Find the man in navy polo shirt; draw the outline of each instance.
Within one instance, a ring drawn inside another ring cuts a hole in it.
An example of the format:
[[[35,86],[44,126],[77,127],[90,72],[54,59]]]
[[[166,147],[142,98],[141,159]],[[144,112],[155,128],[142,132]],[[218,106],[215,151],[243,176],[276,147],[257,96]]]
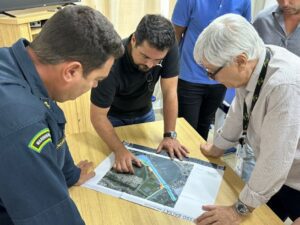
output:
[[[120,38],[106,18],[100,13],[86,6],[68,6],[56,13],[45,25],[40,33],[32,43],[22,39],[16,42],[12,47],[0,49],[0,143],[0,225],[81,225],[85,224],[68,192],[68,187],[81,184],[93,176],[95,172],[89,172],[92,162],[82,161],[76,166],[70,154],[64,135],[65,118],[63,113],[56,103],[74,99],[98,84],[98,81],[106,77],[115,59],[124,53]]]

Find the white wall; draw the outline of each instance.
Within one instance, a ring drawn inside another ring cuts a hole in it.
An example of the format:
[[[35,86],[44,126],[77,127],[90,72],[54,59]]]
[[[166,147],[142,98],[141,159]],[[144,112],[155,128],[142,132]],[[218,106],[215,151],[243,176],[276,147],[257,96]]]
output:
[[[275,0],[252,0],[252,18],[254,19],[258,12],[265,8],[269,6],[277,3],[277,1]]]

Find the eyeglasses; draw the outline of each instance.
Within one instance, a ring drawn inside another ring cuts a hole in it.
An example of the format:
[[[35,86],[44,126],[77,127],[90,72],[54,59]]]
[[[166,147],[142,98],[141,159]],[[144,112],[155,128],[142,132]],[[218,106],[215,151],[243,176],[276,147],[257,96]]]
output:
[[[157,66],[163,67],[162,66],[163,59],[153,59],[149,57],[149,56],[142,52],[138,49],[137,50],[138,54],[141,56],[142,60],[146,63],[150,61],[152,65]]]
[[[146,74],[146,79],[148,86],[148,88],[149,92],[153,92],[154,90],[154,86],[156,85],[153,85],[154,78],[152,72],[153,71],[148,71]]]
[[[163,65],[162,64],[163,60],[161,60],[155,65],[161,67],[162,69]]]
[[[206,71],[209,78],[213,80],[215,80],[215,78],[217,74],[218,73],[225,67],[223,66],[220,67],[214,72],[213,73],[208,71],[209,70],[205,68]]]

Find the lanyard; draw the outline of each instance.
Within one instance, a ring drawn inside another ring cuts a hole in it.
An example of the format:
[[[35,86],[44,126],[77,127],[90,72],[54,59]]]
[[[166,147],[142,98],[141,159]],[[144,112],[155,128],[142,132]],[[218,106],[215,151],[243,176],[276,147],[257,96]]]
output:
[[[266,48],[266,55],[264,60],[263,67],[260,73],[255,89],[252,99],[251,107],[249,113],[247,111],[247,106],[244,98],[243,111],[243,130],[241,138],[239,139],[239,143],[240,143],[242,147],[245,143],[245,139],[247,134],[247,131],[251,114],[252,111],[258,99],[261,89],[261,88],[263,85],[267,69],[271,56],[271,52],[269,48]]]

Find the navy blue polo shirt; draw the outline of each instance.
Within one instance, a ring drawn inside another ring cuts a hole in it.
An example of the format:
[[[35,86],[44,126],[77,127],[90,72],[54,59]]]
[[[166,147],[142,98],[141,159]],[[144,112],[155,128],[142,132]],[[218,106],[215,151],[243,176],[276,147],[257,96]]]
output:
[[[64,134],[65,118],[62,111],[55,102],[51,100],[26,50],[29,43],[25,40],[19,40],[10,48],[0,48],[0,55],[0,160],[0,225],[64,225],[69,224],[80,225],[84,223],[75,205],[68,194],[68,188],[78,181],[80,174],[80,169],[75,166],[66,143]]]

